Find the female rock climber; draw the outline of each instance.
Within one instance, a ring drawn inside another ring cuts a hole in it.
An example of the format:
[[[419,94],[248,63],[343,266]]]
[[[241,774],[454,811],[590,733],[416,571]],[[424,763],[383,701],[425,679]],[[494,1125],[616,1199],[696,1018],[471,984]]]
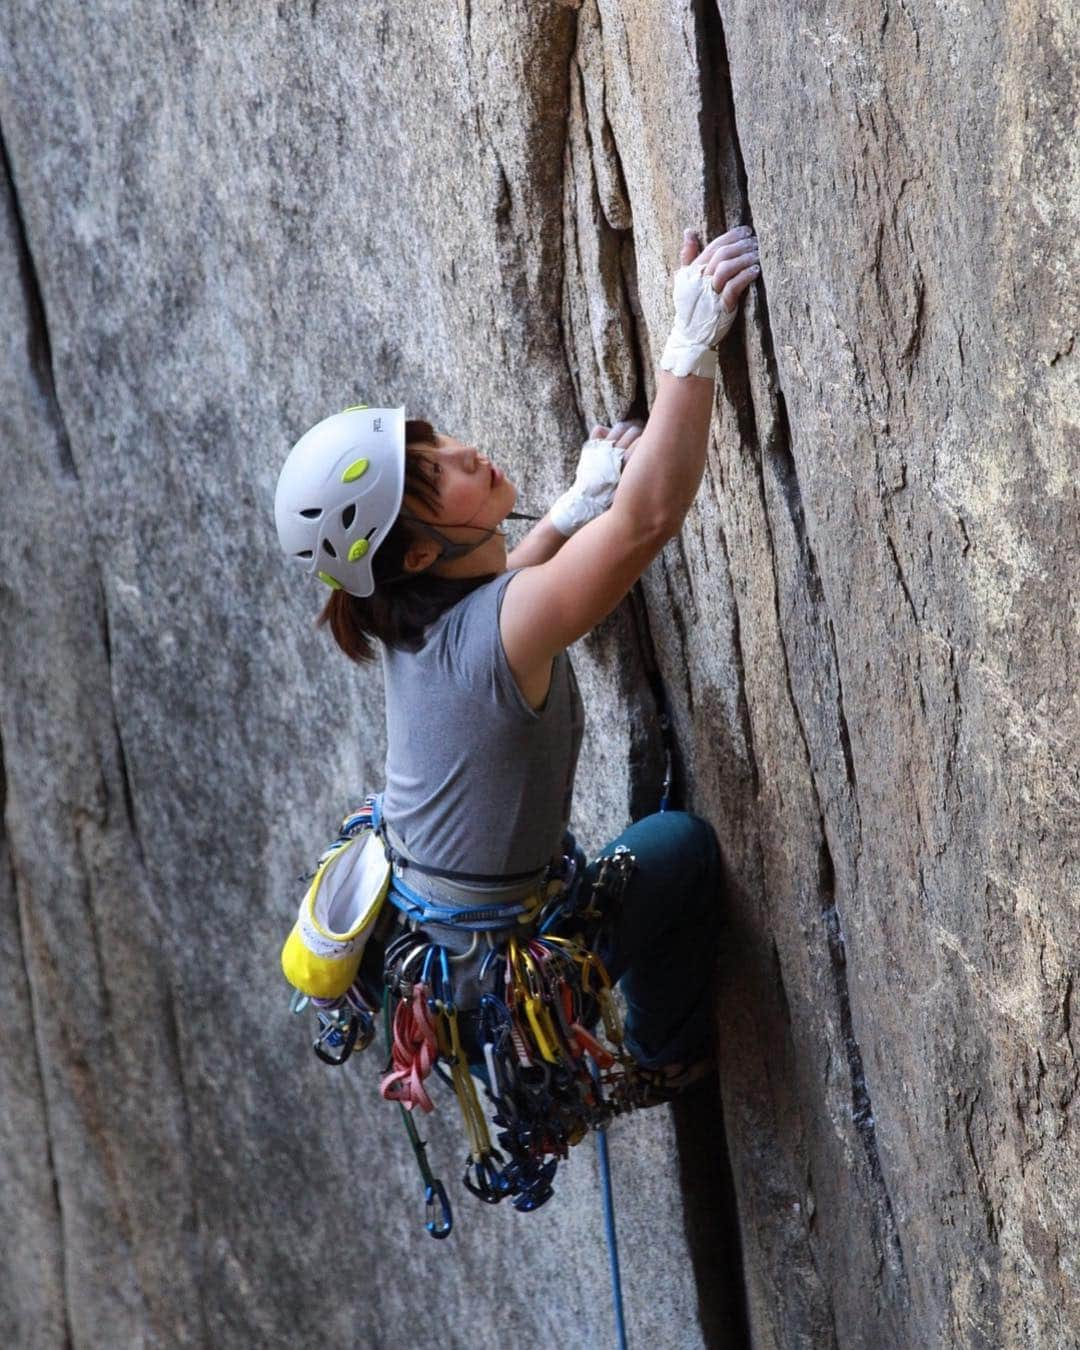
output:
[[[749,227],[735,227],[702,247],[687,230],[674,279],[675,321],[658,366],[656,399],[647,422],[596,426],[583,450],[574,484],[509,553],[501,526],[513,512],[518,490],[504,471],[475,446],[399,409],[355,408],[323,420],[296,443],[280,476],[275,504],[280,541],[289,559],[333,588],[321,617],[346,657],[370,662],[380,644],[385,677],[387,753],[379,826],[386,847],[415,892],[436,907],[486,911],[526,904],[559,870],[568,877],[567,848],[578,864],[571,887],[586,895],[604,858],[625,845],[634,863],[614,911],[597,916],[596,950],[626,998],[626,1045],[650,1086],[649,1102],[668,1100],[708,1070],[712,1022],[708,996],[720,895],[719,853],[711,826],[691,814],[670,810],[635,821],[589,865],[567,831],[584,713],[567,649],[610,614],[681,525],[703,477],[719,344],[733,323],[741,297],[760,272],[757,241]],[[452,924],[430,923],[424,931],[454,956],[454,1003],[466,1023],[492,985],[491,945]]]

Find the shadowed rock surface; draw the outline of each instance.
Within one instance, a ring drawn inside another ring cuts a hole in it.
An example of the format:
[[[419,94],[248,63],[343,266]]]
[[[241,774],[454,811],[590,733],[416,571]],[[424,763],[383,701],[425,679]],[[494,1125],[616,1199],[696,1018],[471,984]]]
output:
[[[376,1097],[377,1056],[336,1073],[318,1066],[290,1015],[276,960],[305,871],[357,794],[378,784],[384,746],[379,673],[352,669],[310,625],[322,597],[281,565],[272,525],[272,485],[289,444],[318,417],[358,399],[398,403],[484,445],[520,484],[520,508],[540,513],[564,485],[589,424],[646,411],[670,317],[670,274],[683,229],[755,225],[764,271],[723,354],[709,462],[697,504],[630,604],[574,650],[590,716],[574,811],[578,837],[594,848],[656,802],[662,761],[648,669],[657,662],[671,699],[686,804],[715,823],[728,862],[727,933],[717,980],[722,1095],[615,1123],[611,1137],[631,1344],[670,1347],[1060,1347],[1080,1338],[1073,1004],[1078,949],[1077,446],[1077,20],[1069,6],[747,5],[634,1],[176,5],[45,0],[0,11],[0,300],[5,358],[0,365],[0,745],[2,752],[0,1059],[0,1322],[11,1345],[444,1346],[614,1343],[594,1154],[584,1146],[563,1167],[555,1201],[531,1217],[473,1204],[458,1183],[460,1140],[450,1099],[425,1130],[458,1216],[449,1244],[426,1239],[417,1177],[395,1113]]]

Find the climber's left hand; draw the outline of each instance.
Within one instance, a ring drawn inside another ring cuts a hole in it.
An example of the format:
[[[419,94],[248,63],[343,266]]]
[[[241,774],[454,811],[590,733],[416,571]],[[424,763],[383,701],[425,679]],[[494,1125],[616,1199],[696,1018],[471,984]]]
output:
[[[645,423],[640,419],[627,419],[618,422],[610,428],[601,424],[594,426],[590,433],[590,439],[606,439],[613,440],[617,446],[623,450],[623,469],[630,460],[635,447],[635,443],[642,433]]]
[[[610,428],[598,425],[582,448],[574,483],[553,505],[549,512],[550,521],[560,533],[568,537],[608,508],[612,502],[627,455],[641,432],[641,422],[626,420]]]

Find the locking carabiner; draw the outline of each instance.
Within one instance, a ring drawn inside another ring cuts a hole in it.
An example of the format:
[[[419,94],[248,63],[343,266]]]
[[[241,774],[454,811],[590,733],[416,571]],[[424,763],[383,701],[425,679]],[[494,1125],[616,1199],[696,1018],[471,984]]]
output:
[[[436,1179],[425,1187],[425,1201],[427,1217],[425,1225],[426,1230],[434,1239],[444,1239],[450,1235],[453,1225],[453,1218],[451,1206],[442,1182]],[[435,1217],[436,1200],[441,1210],[439,1217]]]
[[[331,1013],[320,1011],[318,1015],[319,1033],[313,1044],[314,1053],[323,1062],[332,1066],[340,1066],[346,1062],[356,1047],[360,1030],[361,1020],[358,1014],[350,1013],[343,1026]],[[369,1044],[374,1032],[373,1023],[363,1045]],[[334,1054],[325,1048],[327,1046],[338,1052]]]

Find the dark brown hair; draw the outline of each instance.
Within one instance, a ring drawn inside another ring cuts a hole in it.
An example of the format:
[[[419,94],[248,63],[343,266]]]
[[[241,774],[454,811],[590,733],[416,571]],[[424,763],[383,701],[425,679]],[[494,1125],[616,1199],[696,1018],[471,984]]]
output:
[[[410,545],[422,536],[399,517],[373,557],[374,594],[362,599],[343,590],[333,590],[317,621],[317,626],[329,626],[333,638],[346,656],[359,663],[371,662],[376,654],[373,638],[392,648],[416,651],[423,645],[425,628],[470,592],[491,579],[491,575],[454,579],[436,576],[429,570],[415,574],[405,574],[404,557]],[[433,511],[438,509],[438,489],[431,461],[419,447],[439,444],[433,425],[421,419],[406,420],[405,493]]]

